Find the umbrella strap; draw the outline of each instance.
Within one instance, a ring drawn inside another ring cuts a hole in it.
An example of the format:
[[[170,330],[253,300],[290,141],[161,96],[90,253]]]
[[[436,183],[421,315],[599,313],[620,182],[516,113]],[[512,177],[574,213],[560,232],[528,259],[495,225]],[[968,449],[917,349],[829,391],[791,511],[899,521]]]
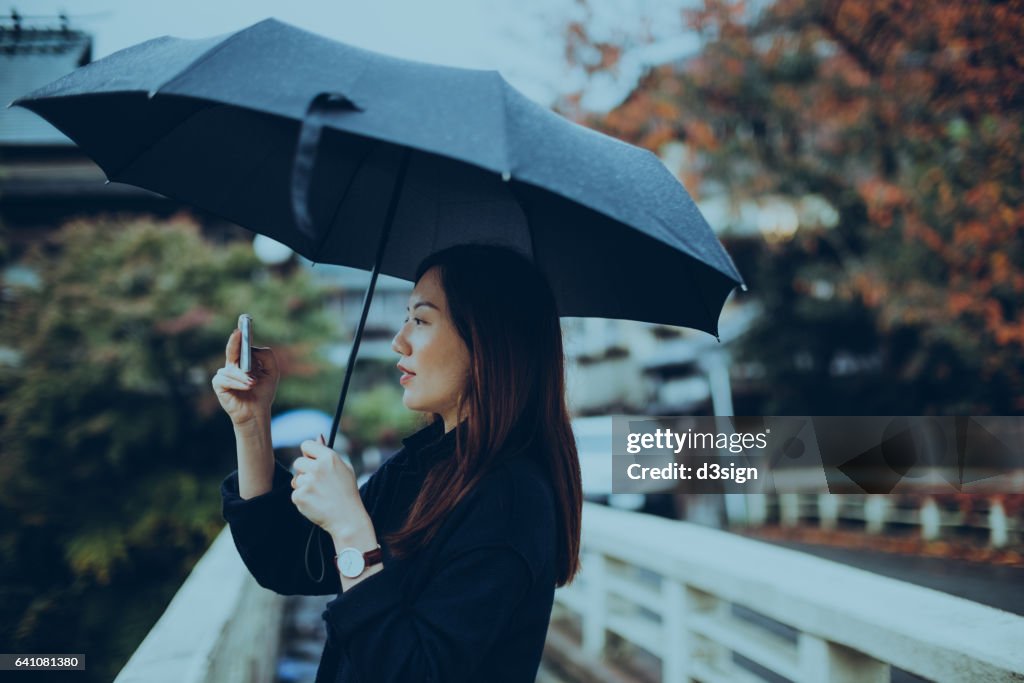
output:
[[[320,536],[317,534],[317,546],[319,551],[320,561],[320,573],[319,578],[314,578],[310,570],[308,558],[309,554],[309,547],[312,541],[314,535],[320,527],[314,524],[311,529],[310,535],[307,540],[306,548],[304,554],[305,567],[307,574],[315,583],[322,583],[325,573],[325,565],[323,551]]]
[[[335,93],[320,93],[310,101],[300,129],[293,165],[291,181],[291,194],[293,218],[299,231],[315,242],[318,236],[309,208],[309,197],[322,130],[326,121],[339,112],[362,111],[360,107],[343,95]]]

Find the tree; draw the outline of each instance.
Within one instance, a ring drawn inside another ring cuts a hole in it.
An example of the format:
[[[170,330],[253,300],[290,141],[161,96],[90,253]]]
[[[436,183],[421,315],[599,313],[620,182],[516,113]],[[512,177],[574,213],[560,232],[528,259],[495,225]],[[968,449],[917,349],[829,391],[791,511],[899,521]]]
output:
[[[393,446],[397,445],[402,435],[410,433],[422,425],[423,414],[411,411],[402,405],[402,392],[391,383],[379,385],[361,394],[348,405],[342,418],[342,431],[352,439],[354,452],[359,452],[368,444]]]
[[[1012,414],[1024,411],[1024,343],[1024,189],[1021,150],[1024,133],[1024,43],[1019,36],[1024,4],[1020,0],[936,3],[824,0],[778,0],[752,8],[752,3],[707,0],[701,9],[684,12],[688,25],[702,36],[702,50],[693,59],[652,69],[622,106],[602,116],[573,111],[583,123],[656,151],[668,141],[683,140],[694,157],[683,182],[697,198],[712,184],[727,187],[734,200],[770,196],[823,196],[839,213],[835,229],[801,228],[792,240],[763,246],[761,259],[742,265],[765,312],[743,349],[745,357],[762,360],[768,371],[768,398],[760,408],[763,413],[938,414]],[[613,44],[591,37],[583,24],[569,26],[569,45],[591,45],[596,50],[570,49],[573,58],[591,55],[588,70],[614,69],[619,55]],[[842,355],[879,360],[844,378],[832,370]]]
[[[89,680],[112,680],[164,608],[189,570],[223,526],[218,484],[235,466],[233,435],[209,382],[223,362],[225,342],[241,310],[254,314],[258,344],[272,344],[284,367],[274,410],[305,406],[329,409],[336,395],[336,378],[314,352],[333,331],[322,310],[319,290],[303,271],[287,277],[267,273],[247,244],[214,245],[201,237],[197,225],[183,214],[163,224],[114,218],[70,223],[25,259],[40,277],[40,286],[6,290],[0,344],[13,350],[17,360],[0,366],[0,481],[0,587],[0,639],[13,652],[86,652],[90,654]]]

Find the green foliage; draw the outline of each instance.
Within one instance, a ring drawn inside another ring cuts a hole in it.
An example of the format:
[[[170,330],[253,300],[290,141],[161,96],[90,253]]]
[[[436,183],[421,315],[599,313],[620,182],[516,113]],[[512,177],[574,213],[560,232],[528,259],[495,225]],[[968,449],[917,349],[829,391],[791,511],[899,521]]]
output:
[[[346,407],[342,417],[342,431],[353,441],[353,448],[357,450],[368,444],[395,444],[401,436],[410,433],[422,424],[423,416],[404,407],[402,400],[402,392],[393,384],[381,384],[373,388],[359,394],[346,403]]]
[[[320,304],[320,291],[302,270],[289,277],[268,273],[245,243],[212,245],[188,217],[176,217],[164,223],[111,219],[67,224],[50,244],[36,248],[24,261],[40,275],[41,287],[9,289],[0,331],[0,345],[15,349],[21,359],[0,366],[0,479],[5,483],[0,492],[0,639],[10,651],[91,651],[89,680],[112,680],[189,570],[221,528],[219,481],[236,466],[232,432],[209,383],[224,360],[224,345],[242,310],[255,316],[257,344],[272,346],[286,367],[274,406],[275,411],[304,407],[330,408],[338,381],[314,352],[333,332]]]

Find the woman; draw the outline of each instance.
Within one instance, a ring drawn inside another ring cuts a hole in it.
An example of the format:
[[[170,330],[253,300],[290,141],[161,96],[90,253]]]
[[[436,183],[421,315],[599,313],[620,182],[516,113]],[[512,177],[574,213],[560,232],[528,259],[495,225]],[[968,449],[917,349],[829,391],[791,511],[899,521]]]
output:
[[[463,245],[434,254],[420,264],[404,323],[391,344],[398,356],[404,405],[433,417],[429,425],[403,441],[404,447],[357,490],[352,472],[323,442],[305,441],[293,476],[273,460],[268,426],[279,369],[270,348],[255,348],[252,378],[238,369],[239,332],[229,337],[225,365],[213,379],[216,394],[235,425],[239,468],[222,482],[223,510],[241,557],[260,585],[283,594],[340,594],[324,610],[328,636],[316,681],[412,682],[535,681],[556,588],[570,582],[578,569],[582,493],[577,455],[565,402],[562,340],[554,298],[543,276],[524,256],[497,246]],[[323,545],[336,565],[319,584],[306,570],[305,553],[311,523],[325,530]]]

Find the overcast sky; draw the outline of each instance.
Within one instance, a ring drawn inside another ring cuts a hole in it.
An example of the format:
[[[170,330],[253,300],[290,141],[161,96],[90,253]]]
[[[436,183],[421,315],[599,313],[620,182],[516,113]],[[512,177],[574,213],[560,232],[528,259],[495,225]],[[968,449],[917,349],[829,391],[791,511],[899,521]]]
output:
[[[195,38],[233,32],[271,16],[300,27],[365,48],[397,56],[455,66],[496,69],[525,94],[547,106],[559,95],[581,89],[585,82],[581,73],[570,69],[564,59],[564,26],[573,18],[582,18],[584,10],[573,0],[85,0],[22,0],[11,3],[33,26],[68,10],[74,25],[94,35],[94,60],[144,40],[166,35]],[[647,65],[693,52],[697,46],[695,37],[681,32],[678,9],[687,0],[590,0],[590,30],[603,37],[649,30],[657,44],[627,55],[618,75],[588,83],[586,105],[593,110],[609,109],[623,99]]]

